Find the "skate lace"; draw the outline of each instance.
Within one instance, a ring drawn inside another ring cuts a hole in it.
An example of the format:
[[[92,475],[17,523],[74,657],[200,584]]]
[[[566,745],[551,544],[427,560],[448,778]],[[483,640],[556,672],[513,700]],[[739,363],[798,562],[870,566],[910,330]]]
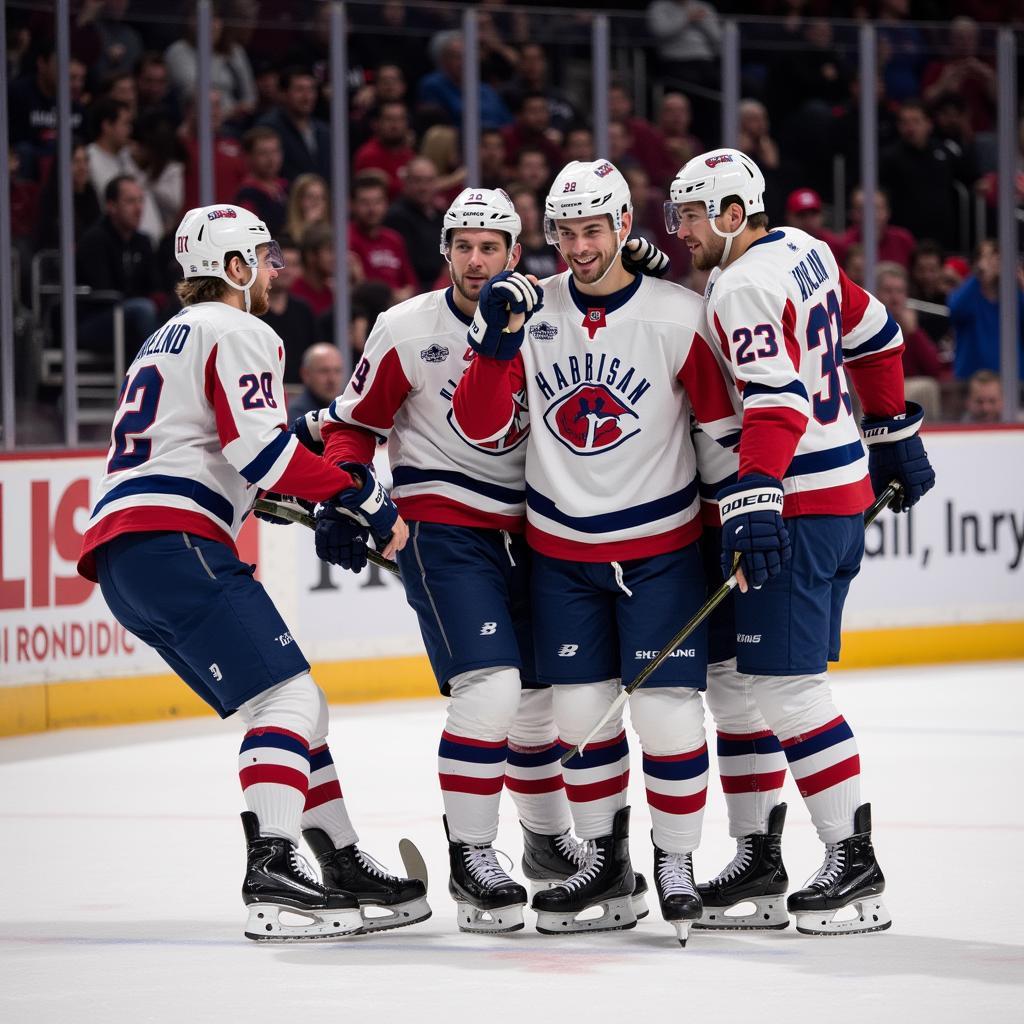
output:
[[[509,856],[502,851],[495,850],[492,846],[478,847],[467,846],[464,852],[464,857],[467,868],[476,881],[486,886],[511,882],[511,879],[498,860],[499,855],[505,858],[511,867],[513,862]]]
[[[312,867],[305,857],[293,848],[290,853],[290,862],[293,869],[301,876],[310,882],[318,885],[321,883],[313,871]]]
[[[580,868],[575,873],[559,884],[571,892],[587,884],[594,879],[604,864],[604,853],[592,839],[579,844],[577,857]]]
[[[748,837],[744,836],[737,840],[737,850],[731,862],[713,879],[711,883],[726,883],[738,876],[749,867],[752,857],[752,843]]]
[[[397,878],[389,872],[384,865],[371,856],[365,853],[357,847],[355,851],[356,857],[363,869],[369,873],[389,882]]]
[[[567,860],[581,867],[585,860],[585,844],[576,839],[571,832],[567,831],[555,838],[556,851]]]
[[[681,894],[697,895],[692,875],[691,854],[660,852],[657,868],[659,886],[664,897]]]
[[[840,877],[845,865],[845,852],[842,843],[827,843],[825,860],[815,875],[806,883],[805,887],[810,888],[826,889],[830,886]]]

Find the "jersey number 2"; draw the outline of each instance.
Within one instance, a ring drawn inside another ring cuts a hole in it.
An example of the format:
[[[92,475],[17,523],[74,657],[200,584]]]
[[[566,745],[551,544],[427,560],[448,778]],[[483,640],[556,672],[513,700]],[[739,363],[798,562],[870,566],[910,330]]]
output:
[[[156,418],[158,405],[164,381],[157,367],[150,365],[141,368],[129,382],[126,377],[117,411],[121,413],[113,428],[113,452],[108,462],[107,473],[113,473],[135,467],[145,462],[151,457],[152,439],[141,437],[152,425]]]

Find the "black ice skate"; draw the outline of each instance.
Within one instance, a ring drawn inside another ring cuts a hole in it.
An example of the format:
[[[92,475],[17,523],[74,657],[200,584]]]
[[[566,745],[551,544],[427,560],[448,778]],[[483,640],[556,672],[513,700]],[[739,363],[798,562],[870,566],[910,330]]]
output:
[[[628,842],[629,807],[619,809],[614,818],[612,834],[583,843],[581,863],[576,872],[551,888],[540,891],[533,897],[532,906],[538,915],[537,930],[544,934],[561,934],[588,931],[620,930],[635,927],[636,919],[632,904],[636,880],[630,863]],[[586,914],[593,908],[601,908],[597,916]]]
[[[766,834],[750,834],[737,839],[737,852],[732,861],[714,878],[697,886],[703,905],[703,916],[692,926],[697,929],[778,930],[786,928],[790,922],[784,899],[789,880],[781,857],[781,838],[786,815],[786,803],[779,803],[770,812]]]
[[[425,920],[432,915],[426,899],[426,887],[422,881],[414,878],[402,878],[389,874],[375,860],[353,845],[337,850],[326,832],[312,827],[303,831],[303,837],[319,862],[325,886],[350,892],[358,902],[365,932],[380,931],[403,927]]]
[[[871,840],[870,803],[857,808],[854,821],[855,835],[836,843],[827,843],[825,859],[817,874],[800,889],[789,896],[788,911],[795,915],[797,930],[804,934],[827,935],[880,931],[891,927],[891,919],[880,897],[885,887],[884,877],[875,857]],[[837,914],[849,907],[854,907],[857,916],[835,920]]]
[[[701,917],[702,905],[693,876],[692,853],[673,853],[662,850],[654,843],[654,869],[655,883],[663,918],[674,927],[681,946],[686,946],[690,926]]]
[[[499,933],[516,931],[524,928],[523,909],[528,899],[525,888],[513,880],[498,863],[497,853],[491,845],[475,846],[450,839],[446,815],[443,820],[449,842],[450,870],[449,892],[456,903],[460,930],[468,932]]]
[[[585,844],[576,839],[569,830],[557,835],[546,835],[533,832],[521,823],[524,836],[524,851],[522,861],[523,872],[529,883],[531,899],[541,890],[549,888],[566,879],[577,871],[582,863]],[[648,891],[646,879],[640,872],[634,872],[635,884],[632,899],[633,910],[637,920],[643,919],[650,912],[645,898]]]
[[[243,900],[250,910],[245,935],[251,939],[261,941],[307,941],[336,939],[362,931],[363,924],[357,900],[350,893],[322,885],[312,875],[292,842],[284,838],[260,835],[258,816],[251,812],[243,812],[241,816],[247,843],[247,869],[242,888]]]

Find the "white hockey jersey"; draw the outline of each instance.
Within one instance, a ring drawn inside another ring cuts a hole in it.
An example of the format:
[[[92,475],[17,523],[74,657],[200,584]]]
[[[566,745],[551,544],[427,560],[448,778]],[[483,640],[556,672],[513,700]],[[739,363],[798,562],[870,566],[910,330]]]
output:
[[[785,494],[784,515],[819,514],[847,515],[864,511],[874,498],[867,471],[867,458],[853,414],[844,364],[848,366],[866,414],[889,417],[905,412],[901,357],[901,330],[879,301],[853,282],[839,268],[828,246],[805,232],[788,227],[774,230],[753,244],[736,262],[711,274],[705,296],[708,328],[728,362],[744,408],[739,474],[765,474],[782,480]]]
[[[286,428],[283,344],[274,331],[256,317],[222,302],[206,302],[184,308],[144,342],[126,374],[114,420],[106,470],[84,539],[79,571],[95,581],[94,549],[120,533],[144,531],[184,531],[222,541],[231,548],[259,488],[276,490],[312,500],[322,500],[353,484],[352,477],[308,452]]]
[[[391,495],[404,519],[521,531],[525,508],[524,465],[530,423],[523,394],[516,396],[514,414],[498,438],[484,442],[471,441],[458,427],[452,411],[452,395],[473,354],[465,339],[471,319],[456,307],[451,288],[418,295],[380,314],[368,339],[363,356],[345,390],[320,421],[326,460],[370,462],[373,446],[347,427],[371,432],[388,443],[393,485]]]
[[[739,422],[728,381],[713,350],[698,330],[703,320],[701,299],[692,292],[670,283],[640,276],[616,294],[598,297],[579,293],[568,272],[544,281],[544,307],[530,320],[524,345],[514,360],[475,359],[458,387],[453,407],[466,436],[486,439],[502,435],[518,408],[513,396],[525,386],[532,423],[526,459],[527,540],[536,550],[553,557],[591,562],[636,559],[679,549],[699,537],[701,525],[694,452],[690,437],[691,409],[713,440],[731,447],[738,439]]]

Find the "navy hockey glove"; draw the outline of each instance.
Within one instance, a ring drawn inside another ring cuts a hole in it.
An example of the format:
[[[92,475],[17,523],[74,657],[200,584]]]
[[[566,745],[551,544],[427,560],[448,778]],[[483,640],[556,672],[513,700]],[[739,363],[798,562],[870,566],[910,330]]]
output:
[[[906,512],[935,484],[935,475],[918,432],[923,419],[923,410],[917,403],[907,402],[905,414],[891,418],[863,418],[862,427],[865,442],[868,448],[870,480],[877,498],[893,479],[902,485],[902,492],[889,504],[894,512]]]
[[[369,529],[354,519],[348,514],[328,505],[320,505],[316,511],[315,548],[318,557],[323,561],[340,566],[344,569],[359,573],[367,563],[367,548]]]
[[[261,496],[265,499],[287,505],[297,511],[305,512],[312,515],[316,504],[296,497],[268,491]],[[270,513],[254,509],[253,514],[262,521],[275,525],[292,525],[292,520],[275,516]]]
[[[631,238],[625,244],[621,253],[623,268],[632,273],[661,278],[665,277],[671,270],[670,257],[651,242],[643,238]]]
[[[377,481],[371,466],[346,462],[340,464],[340,468],[350,473],[357,482],[357,486],[351,487],[340,492],[330,500],[329,504],[341,507],[354,515],[358,521],[368,527],[378,548],[384,548],[391,537],[392,530],[398,518],[398,510],[382,485]]]
[[[291,425],[290,432],[294,433],[302,445],[317,456],[322,456],[324,452],[324,444],[320,432],[321,419],[327,410],[319,409],[310,412],[294,420]]]
[[[722,567],[726,577],[732,575],[735,553],[740,555],[739,565],[749,585],[758,588],[781,571],[791,556],[790,538],[782,517],[783,501],[783,488],[780,481],[770,476],[748,475],[719,491],[717,496],[722,522]]]
[[[468,344],[479,354],[506,361],[513,359],[522,345],[525,335],[525,322],[543,306],[543,290],[518,272],[502,271],[486,283],[481,290],[475,316],[467,335]],[[524,326],[513,332],[508,331],[510,315],[517,313],[525,315]]]

